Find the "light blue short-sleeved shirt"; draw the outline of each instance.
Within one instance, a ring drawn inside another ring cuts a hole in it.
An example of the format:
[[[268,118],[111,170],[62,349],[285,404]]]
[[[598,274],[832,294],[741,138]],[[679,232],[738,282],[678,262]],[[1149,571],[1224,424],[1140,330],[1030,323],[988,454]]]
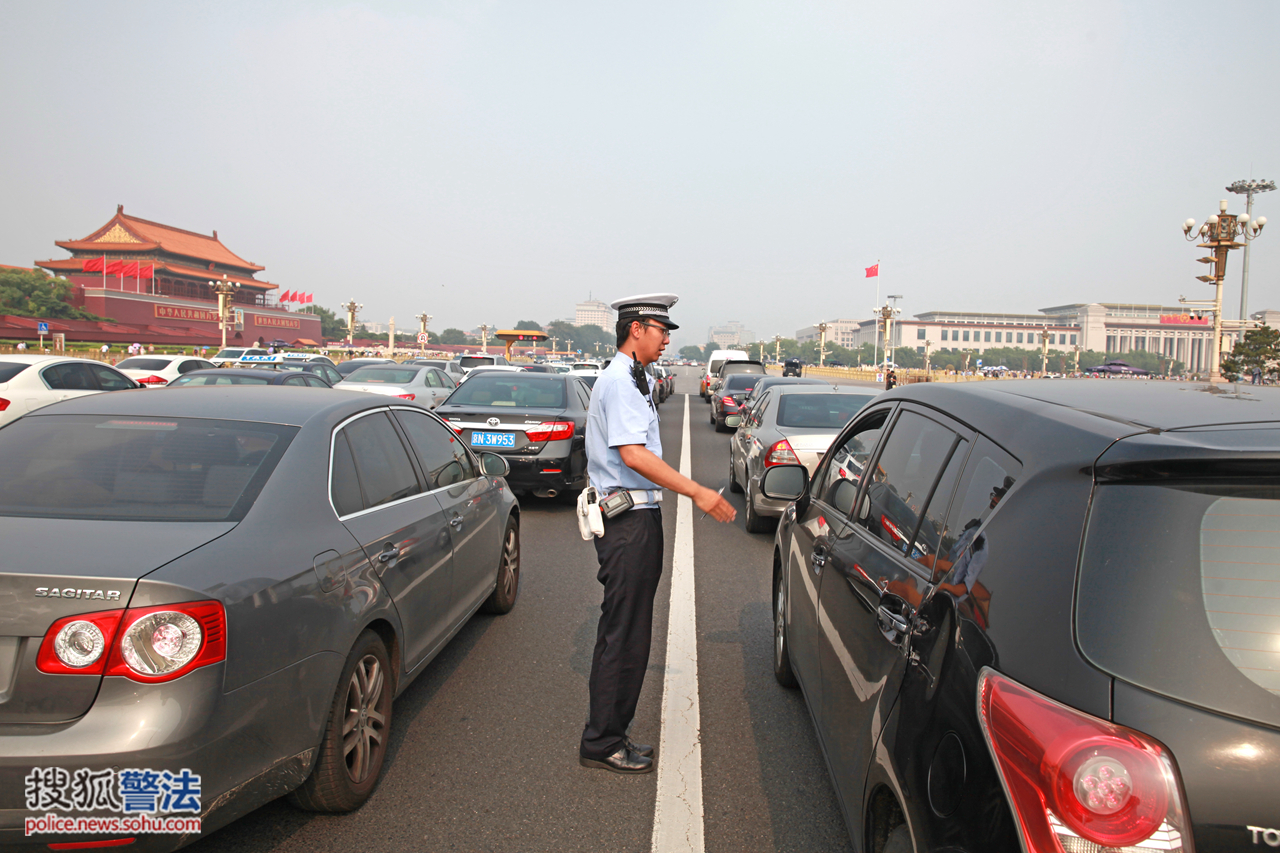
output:
[[[586,433],[586,449],[588,457],[588,472],[592,486],[603,494],[618,488],[633,489],[659,489],[661,488],[625,465],[618,450],[620,446],[641,444],[661,458],[662,452],[658,417],[654,406],[641,393],[631,375],[633,360],[630,356],[618,353],[596,381],[591,394]],[[649,377],[651,395],[654,380]]]

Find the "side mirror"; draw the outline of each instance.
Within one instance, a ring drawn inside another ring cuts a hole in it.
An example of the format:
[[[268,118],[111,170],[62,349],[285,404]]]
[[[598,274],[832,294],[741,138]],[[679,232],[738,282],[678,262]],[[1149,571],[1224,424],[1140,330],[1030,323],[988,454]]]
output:
[[[794,501],[799,499],[807,492],[809,479],[807,469],[802,465],[781,465],[768,468],[761,479],[761,494],[767,498],[778,500]]]
[[[729,415],[725,417],[725,426],[731,428],[736,428],[740,426],[742,422],[742,418],[741,415]]]
[[[507,476],[510,472],[510,467],[508,462],[503,456],[490,452],[485,452],[480,454],[480,460],[483,471],[486,476],[501,477]]]

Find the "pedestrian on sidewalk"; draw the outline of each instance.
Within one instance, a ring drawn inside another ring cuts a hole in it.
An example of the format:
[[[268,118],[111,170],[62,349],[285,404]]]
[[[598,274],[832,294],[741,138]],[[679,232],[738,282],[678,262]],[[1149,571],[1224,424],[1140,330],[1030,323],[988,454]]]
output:
[[[618,352],[596,381],[591,395],[586,432],[589,479],[605,510],[619,502],[621,510],[604,519],[604,534],[594,540],[600,568],[597,576],[604,590],[589,683],[589,717],[580,741],[580,764],[623,774],[642,774],[654,770],[653,746],[631,740],[629,731],[646,673],[651,645],[653,606],[663,564],[663,531],[660,504],[664,488],[692,498],[698,508],[721,522],[733,521],[737,513],[722,495],[685,477],[664,462],[652,382],[644,367],[658,360],[677,327],[667,313],[678,298],[673,294],[644,294],[612,302],[619,318],[616,328]]]

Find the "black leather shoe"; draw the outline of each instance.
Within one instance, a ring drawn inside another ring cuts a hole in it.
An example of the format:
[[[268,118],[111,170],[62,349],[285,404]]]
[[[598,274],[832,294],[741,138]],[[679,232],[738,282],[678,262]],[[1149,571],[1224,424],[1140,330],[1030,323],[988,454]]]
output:
[[[651,772],[655,768],[652,759],[637,754],[625,745],[613,754],[601,760],[590,759],[580,755],[580,764],[585,767],[604,769],[617,773],[627,775],[637,775]]]
[[[654,755],[654,749],[653,745],[635,743],[629,736],[624,739],[624,746],[636,754],[643,757],[650,758]]]

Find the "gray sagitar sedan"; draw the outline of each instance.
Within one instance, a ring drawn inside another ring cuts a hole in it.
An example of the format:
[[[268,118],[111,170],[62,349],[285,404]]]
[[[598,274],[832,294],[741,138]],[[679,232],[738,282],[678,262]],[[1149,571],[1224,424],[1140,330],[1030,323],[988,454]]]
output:
[[[182,846],[287,792],[301,808],[339,813],[359,807],[376,786],[392,725],[392,702],[477,609],[505,613],[515,604],[519,579],[519,507],[503,480],[507,463],[493,454],[473,454],[442,421],[418,405],[368,394],[308,388],[230,386],[193,392],[104,394],[47,407],[0,429],[0,837],[0,850],[49,849],[47,845],[135,839],[129,849],[166,850]],[[77,831],[66,818],[165,816],[199,818],[203,825],[168,835],[126,823],[103,835]]]

